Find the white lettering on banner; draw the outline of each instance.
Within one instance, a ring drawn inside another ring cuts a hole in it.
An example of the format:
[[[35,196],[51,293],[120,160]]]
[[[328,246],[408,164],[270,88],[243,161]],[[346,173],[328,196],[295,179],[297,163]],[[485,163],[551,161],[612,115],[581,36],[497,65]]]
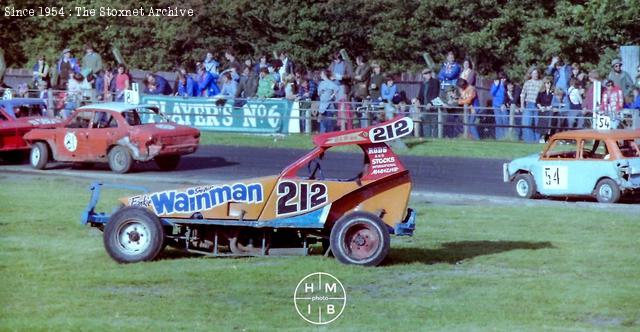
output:
[[[162,112],[167,113],[169,118],[176,123],[186,125],[200,127],[232,127],[234,124],[234,117],[242,117],[241,121],[235,121],[235,123],[241,123],[242,128],[255,128],[264,127],[265,124],[272,129],[278,129],[282,122],[283,115],[278,109],[277,105],[269,105],[254,103],[244,105],[241,110],[235,108],[231,105],[218,106],[212,103],[191,103],[179,102],[173,103],[171,111],[167,109],[166,101],[162,101],[148,100],[147,103],[158,106]]]

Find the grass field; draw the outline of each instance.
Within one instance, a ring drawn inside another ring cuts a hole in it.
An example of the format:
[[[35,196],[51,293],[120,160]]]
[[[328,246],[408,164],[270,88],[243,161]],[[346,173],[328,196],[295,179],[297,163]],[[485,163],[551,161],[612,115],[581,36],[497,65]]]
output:
[[[413,202],[419,213],[418,228],[414,237],[393,239],[391,254],[383,267],[364,268],[339,264],[333,259],[319,256],[227,259],[188,256],[176,251],[168,252],[160,261],[120,266],[109,258],[103,249],[101,232],[80,226],[78,218],[88,199],[87,182],[60,178],[15,176],[0,173],[0,330],[47,330],[70,331],[124,330],[251,331],[317,329],[297,316],[292,299],[295,287],[302,277],[314,272],[326,272],[338,277],[346,289],[348,300],[342,316],[326,328],[333,330],[376,331],[443,330],[469,331],[478,330],[526,331],[555,330],[638,330],[640,326],[640,269],[637,240],[640,224],[637,215],[584,207],[580,209],[560,205],[537,207],[435,205],[424,202]],[[109,194],[104,199],[114,199],[116,194]]]
[[[470,157],[481,158],[495,158],[512,159],[540,152],[544,145],[540,144],[528,144],[520,142],[487,140],[476,141],[464,139],[423,139],[410,138],[403,140],[407,144],[407,149],[394,148],[395,152],[401,155]],[[272,148],[297,148],[308,149],[312,147],[311,136],[299,134],[283,135],[259,135],[232,133],[208,132],[202,132],[201,144],[215,144],[237,146],[252,146]]]

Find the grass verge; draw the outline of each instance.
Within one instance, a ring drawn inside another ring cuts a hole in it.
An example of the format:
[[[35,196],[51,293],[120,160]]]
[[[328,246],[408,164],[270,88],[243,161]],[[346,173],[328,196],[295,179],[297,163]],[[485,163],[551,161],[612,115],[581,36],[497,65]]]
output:
[[[424,139],[410,138],[403,140],[408,147],[404,149],[394,148],[395,152],[401,155],[428,156],[442,156],[484,158],[512,159],[542,151],[543,145],[539,144],[528,144],[519,142],[487,140],[476,141],[464,139]],[[293,148],[308,149],[313,147],[311,136],[302,134],[280,135],[263,135],[234,133],[202,132],[201,144],[206,145],[212,144],[236,146],[245,146],[275,148]]]
[[[0,291],[0,330],[122,330],[126,329],[207,331],[214,330],[254,331],[316,329],[296,315],[292,298],[295,287],[302,277],[314,272],[328,272],[340,279],[347,292],[347,306],[341,317],[328,326],[333,329],[361,331],[424,330],[549,330],[638,329],[640,325],[640,293],[637,236],[640,232],[637,216],[587,208],[581,210],[564,207],[450,206],[413,202],[419,213],[418,230],[413,238],[394,238],[390,255],[383,267],[369,268],[341,265],[333,259],[318,256],[281,258],[202,258],[170,251],[159,261],[127,265],[117,265],[104,253],[101,232],[80,226],[77,219],[88,199],[87,182],[65,179],[18,177],[0,174],[0,278],[4,281]],[[119,194],[106,192],[104,200],[113,201]]]

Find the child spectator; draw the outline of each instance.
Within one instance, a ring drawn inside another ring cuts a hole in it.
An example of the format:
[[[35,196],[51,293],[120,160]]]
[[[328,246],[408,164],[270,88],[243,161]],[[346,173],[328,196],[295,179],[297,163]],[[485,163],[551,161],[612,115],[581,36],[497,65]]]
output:
[[[554,94],[551,105],[554,118],[552,119],[551,124],[551,135],[555,134],[555,133],[564,129],[568,128],[568,105],[564,101],[564,92],[562,89],[556,88]]]
[[[126,70],[125,64],[118,64],[118,72],[115,77],[115,101],[124,101],[124,90],[130,89],[130,78]]]
[[[275,80],[267,68],[260,68],[260,76],[258,84],[257,95],[258,98],[270,98],[274,96],[274,88],[276,84]]]
[[[550,126],[551,124],[550,117],[552,113],[551,108],[552,101],[554,94],[552,87],[551,77],[544,77],[542,88],[539,92],[536,101],[537,108],[539,109],[538,118],[539,116],[538,127],[538,134],[540,137],[539,143],[545,143],[548,139],[551,130]]]
[[[381,95],[382,101],[389,103],[391,103],[393,99],[393,98],[397,93],[397,87],[395,83],[394,82],[393,77],[389,76],[385,79],[385,84],[382,85],[381,90]]]

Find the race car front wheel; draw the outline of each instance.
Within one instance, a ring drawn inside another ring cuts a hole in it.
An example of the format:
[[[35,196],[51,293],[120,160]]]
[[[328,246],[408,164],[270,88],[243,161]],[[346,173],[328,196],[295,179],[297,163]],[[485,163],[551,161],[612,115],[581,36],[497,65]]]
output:
[[[514,185],[515,192],[518,197],[525,198],[533,198],[536,194],[536,187],[535,182],[531,174],[520,174],[516,176],[514,181],[515,187]]]
[[[120,263],[130,263],[153,260],[159,254],[163,247],[164,235],[164,230],[159,219],[147,209],[138,207],[124,207],[115,213],[107,223],[104,232],[104,246],[109,255],[116,261]]]
[[[43,142],[36,142],[33,146],[30,153],[30,162],[31,166],[37,169],[44,169],[49,159],[49,152],[47,144]]]
[[[115,146],[109,151],[108,156],[109,165],[112,171],[116,173],[127,173],[130,169],[133,163],[133,160],[131,154],[127,148],[122,146]]]
[[[347,264],[353,264],[367,266],[375,266],[381,263],[387,255],[390,247],[390,236],[387,227],[381,219],[375,215],[365,212],[355,212],[344,216],[336,222],[331,232],[330,239],[331,250],[338,261]]]

